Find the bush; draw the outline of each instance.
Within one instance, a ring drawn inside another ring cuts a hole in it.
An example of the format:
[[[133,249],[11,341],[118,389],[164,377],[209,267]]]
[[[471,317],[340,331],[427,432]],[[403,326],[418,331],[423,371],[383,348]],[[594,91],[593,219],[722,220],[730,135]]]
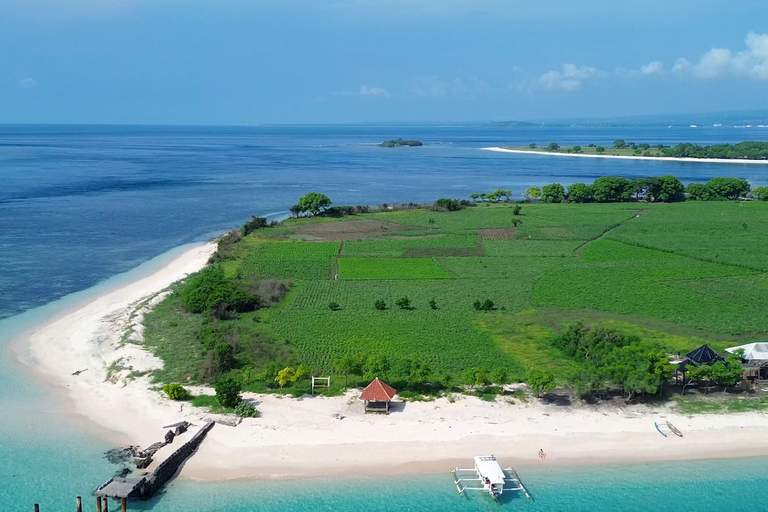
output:
[[[483,300],[485,301],[476,300],[473,304],[474,309],[478,311],[483,311],[487,312],[492,311],[496,309],[495,303],[489,299]]]
[[[264,217],[260,217],[252,216],[246,222],[241,229],[242,235],[245,236],[259,229],[264,228],[268,226],[268,220]]]
[[[341,206],[335,206],[328,209],[324,212],[324,215],[332,217],[340,217],[347,216],[355,214],[356,207],[343,205]]]
[[[217,381],[214,387],[218,403],[223,407],[232,408],[236,407],[241,401],[240,393],[241,389],[241,384],[231,376],[221,378]]]
[[[249,402],[244,401],[240,401],[235,407],[235,414],[242,418],[258,418],[260,415],[253,404]]]
[[[518,204],[513,207],[513,215],[517,216],[520,215],[522,207]]]
[[[383,299],[377,299],[374,304],[375,309],[380,310],[384,310],[387,308],[386,303]]]
[[[206,268],[191,278],[183,287],[181,293],[185,307],[192,313],[198,313],[218,311],[231,311],[242,312],[251,311],[257,308],[259,304],[258,297],[246,291],[237,283],[226,278],[223,269],[219,266],[212,266]]]
[[[432,209],[436,211],[457,211],[462,209],[466,207],[466,204],[459,200],[446,198],[441,198],[434,201]]]
[[[339,304],[338,302],[330,301],[328,305],[329,309],[333,311],[337,311],[341,309]]]
[[[720,198],[726,198],[730,200],[736,200],[748,194],[750,190],[750,185],[746,180],[739,178],[730,178],[716,177],[709,180],[706,185],[711,192],[713,197]]]
[[[541,198],[543,202],[550,203],[561,203],[565,198],[565,189],[561,184],[557,183],[552,183],[542,187],[542,193]]]
[[[411,303],[410,299],[406,296],[399,298],[395,303],[399,308],[404,309],[411,309]]]
[[[429,302],[429,307],[433,310],[437,310],[438,308],[438,306],[436,301],[433,297]]]
[[[764,186],[760,186],[756,188],[755,188],[753,192],[754,197],[759,200],[766,201],[768,201],[768,187]]]
[[[688,185],[687,190],[688,195],[690,200],[709,200],[713,197],[710,189],[706,184],[698,183],[692,183]]]
[[[591,188],[587,185],[583,183],[575,183],[568,187],[568,193],[567,197],[570,202],[581,203],[586,203],[592,201],[592,193]]]
[[[189,396],[189,392],[180,384],[173,383],[175,384],[168,384],[164,385],[162,389],[169,399],[177,401],[183,400]]]
[[[670,175],[656,177],[650,177],[646,179],[647,191],[647,197],[652,201],[670,202],[683,200],[685,188],[681,181],[677,177]]]
[[[600,177],[593,182],[591,188],[593,199],[597,202],[617,202],[628,201],[631,196],[630,188],[629,186],[630,182],[626,178],[620,177]]]

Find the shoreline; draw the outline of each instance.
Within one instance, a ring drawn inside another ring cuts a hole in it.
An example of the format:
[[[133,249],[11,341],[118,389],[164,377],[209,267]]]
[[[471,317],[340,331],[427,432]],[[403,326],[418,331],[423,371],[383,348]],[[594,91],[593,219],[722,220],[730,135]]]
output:
[[[594,158],[613,159],[625,159],[655,161],[680,162],[695,162],[700,163],[704,162],[729,164],[768,165],[768,160],[746,160],[732,159],[698,158],[657,157],[650,157],[627,155],[604,155],[576,153],[558,153],[545,151],[523,150],[509,149],[501,147],[485,147],[480,150],[508,153],[521,154],[531,154],[549,156]]]
[[[475,454],[494,453],[506,464],[531,467],[621,464],[656,461],[768,456],[768,446],[763,442],[768,429],[768,415],[756,412],[721,415],[680,416],[669,406],[571,406],[543,405],[537,401],[508,403],[506,398],[489,403],[475,397],[441,398],[431,402],[409,402],[388,416],[364,415],[355,389],[341,396],[292,398],[275,395],[242,394],[260,410],[262,418],[246,419],[236,428],[217,424],[198,451],[184,466],[181,477],[204,481],[304,478],[343,476],[443,473],[450,466],[465,465]],[[159,391],[152,390],[147,376],[132,376],[131,372],[150,371],[163,363],[141,346],[141,316],[165,296],[165,290],[174,282],[204,267],[216,244],[210,243],[180,252],[163,265],[68,308],[27,332],[12,344],[16,353],[37,379],[67,395],[61,406],[85,421],[110,442],[146,446],[162,438],[164,425],[185,420],[197,425],[217,416],[165,398]],[[668,419],[684,432],[685,438],[663,438],[652,423]],[[210,388],[188,387],[197,394],[213,392]],[[539,448],[549,455],[545,461],[538,459]],[[89,369],[76,377],[71,373],[85,368]]]

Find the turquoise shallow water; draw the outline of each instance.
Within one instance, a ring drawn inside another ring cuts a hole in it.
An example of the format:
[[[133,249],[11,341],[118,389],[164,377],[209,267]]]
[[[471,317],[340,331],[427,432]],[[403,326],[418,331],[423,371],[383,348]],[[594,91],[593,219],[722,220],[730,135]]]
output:
[[[521,476],[533,495],[533,501],[512,493],[505,495],[500,507],[484,494],[473,494],[463,498],[459,497],[448,474],[405,478],[401,477],[285,482],[242,482],[203,485],[188,481],[179,481],[173,484],[166,495],[157,501],[137,505],[136,509],[175,512],[194,510],[210,512],[305,511],[332,512],[361,511],[464,512],[496,510],[591,512],[616,511],[673,511],[685,512],[726,511],[747,508],[761,510],[754,498],[768,491],[768,459],[732,460],[650,464],[604,467],[584,467],[545,469],[521,469]]]

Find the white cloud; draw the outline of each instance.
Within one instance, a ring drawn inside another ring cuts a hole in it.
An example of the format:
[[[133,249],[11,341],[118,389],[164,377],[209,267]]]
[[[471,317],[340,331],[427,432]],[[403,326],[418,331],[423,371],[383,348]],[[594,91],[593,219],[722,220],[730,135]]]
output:
[[[26,89],[37,87],[38,83],[34,78],[24,78],[17,81],[15,85],[19,88]]]
[[[679,74],[687,73],[693,66],[691,62],[684,58],[681,58],[676,61],[671,70],[672,73]]]
[[[359,90],[359,95],[365,97],[385,98],[389,98],[390,95],[386,88],[364,85],[362,85]]]
[[[768,80],[768,34],[759,34],[752,32],[746,37],[745,44],[746,48],[735,52],[726,48],[714,48],[703,54],[695,64],[684,58],[679,59],[673,67],[672,72],[679,75],[691,75],[696,78],[711,79],[729,75],[741,76],[757,80]]]
[[[557,89],[567,91],[574,91],[580,89],[585,83],[604,76],[606,74],[594,67],[586,66],[578,66],[574,64],[568,63],[563,65],[561,71],[550,71],[541,75],[538,80],[538,84],[548,89]]]
[[[663,73],[664,69],[662,61],[653,61],[645,65],[640,67],[640,73],[643,75],[655,75]]]

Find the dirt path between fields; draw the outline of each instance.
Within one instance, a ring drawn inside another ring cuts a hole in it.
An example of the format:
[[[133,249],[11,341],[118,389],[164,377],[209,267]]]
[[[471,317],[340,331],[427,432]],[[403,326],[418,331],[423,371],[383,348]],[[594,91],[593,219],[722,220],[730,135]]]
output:
[[[637,212],[635,215],[625,220],[603,232],[600,236],[585,242],[574,250],[574,258],[580,258],[582,250],[593,243],[603,239],[609,234],[626,223],[636,219],[640,217],[642,213],[649,209],[647,207],[642,209],[636,210]]]

